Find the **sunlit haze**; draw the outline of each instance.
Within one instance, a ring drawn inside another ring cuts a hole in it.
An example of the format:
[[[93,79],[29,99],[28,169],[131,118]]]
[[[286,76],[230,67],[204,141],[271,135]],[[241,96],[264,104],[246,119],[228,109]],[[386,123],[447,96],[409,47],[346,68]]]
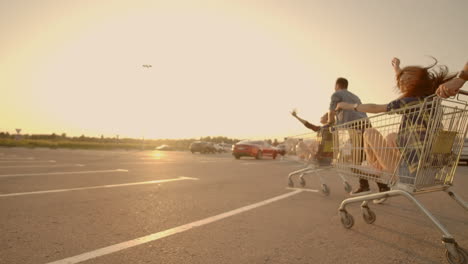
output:
[[[468,59],[468,1],[461,0],[445,1],[379,1],[371,0],[349,1],[51,1],[1,0],[0,5],[0,84],[2,91],[0,109],[2,121],[0,131],[22,128],[24,133],[65,133],[73,135],[161,138],[187,138],[219,135],[240,138],[275,138],[302,133],[307,130],[288,113],[296,107],[300,116],[316,124],[327,109],[336,78],[342,76],[350,81],[349,89],[367,103],[386,103],[397,97],[391,62],[392,57],[399,57],[404,65],[428,65],[433,61],[427,56],[433,56],[456,73]]]

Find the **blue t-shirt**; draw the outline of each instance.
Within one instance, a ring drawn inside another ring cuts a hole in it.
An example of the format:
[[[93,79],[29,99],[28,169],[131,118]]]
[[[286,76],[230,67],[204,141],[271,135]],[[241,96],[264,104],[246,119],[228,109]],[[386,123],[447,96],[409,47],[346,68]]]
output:
[[[330,110],[333,111],[335,110],[338,103],[340,102],[344,102],[352,104],[361,104],[359,97],[350,92],[346,89],[336,91],[331,97]],[[339,110],[336,114],[336,123],[337,125],[367,117],[367,113],[359,112],[352,110]]]

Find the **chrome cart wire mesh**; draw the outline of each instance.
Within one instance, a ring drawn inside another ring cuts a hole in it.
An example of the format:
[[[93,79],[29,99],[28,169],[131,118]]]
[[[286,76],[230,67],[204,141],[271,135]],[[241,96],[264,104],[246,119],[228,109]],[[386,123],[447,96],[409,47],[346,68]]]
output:
[[[421,191],[437,187],[451,186],[466,135],[468,116],[467,106],[465,102],[443,99],[436,97],[429,97],[423,103],[389,112],[335,126],[333,130],[334,149],[334,164],[337,170],[347,175],[354,176],[393,185],[413,192]]]
[[[345,199],[341,204],[339,210],[341,222],[345,228],[352,228],[355,219],[346,210],[347,204],[362,202],[361,207],[362,217],[366,223],[371,224],[376,221],[376,214],[369,208],[368,201],[398,196],[402,196],[413,202],[420,211],[427,216],[442,234],[442,241],[446,248],[446,256],[449,263],[468,263],[468,253],[458,246],[454,238],[442,224],[415,198],[414,194],[436,191],[445,191],[460,205],[468,211],[468,206],[460,197],[450,190],[466,136],[468,123],[468,111],[466,102],[452,99],[444,99],[432,96],[425,99],[422,103],[385,113],[335,126],[333,130],[333,148],[334,166],[338,172],[343,174],[389,184],[392,190],[383,192],[371,194]],[[460,91],[465,96],[468,92]]]
[[[332,169],[333,153],[333,135],[328,127],[322,127],[321,130],[315,133],[307,133],[288,138],[287,142],[291,142],[295,149],[291,149],[304,164],[304,168],[291,172],[288,176],[288,187],[294,187],[293,177],[297,175],[299,176],[299,183],[301,187],[305,187],[306,183],[304,176],[311,174],[320,174],[321,190],[325,195],[328,195],[330,191],[329,187],[327,186],[323,177],[323,170]],[[345,191],[349,193],[351,191],[351,187],[344,177],[341,173],[340,176],[344,185]]]

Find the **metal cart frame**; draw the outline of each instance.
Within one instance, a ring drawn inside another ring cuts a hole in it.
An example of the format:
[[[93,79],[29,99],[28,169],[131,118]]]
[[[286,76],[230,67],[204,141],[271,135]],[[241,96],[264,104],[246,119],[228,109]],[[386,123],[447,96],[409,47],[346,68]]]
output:
[[[416,199],[415,195],[438,191],[444,191],[462,207],[468,210],[468,204],[451,190],[456,169],[466,136],[468,124],[468,105],[466,101],[455,99],[444,99],[437,97],[431,96],[424,99],[424,102],[389,112],[335,126],[334,131],[334,166],[340,173],[354,177],[364,178],[391,185],[390,191],[354,197],[343,200],[339,208],[341,222],[345,228],[351,228],[354,223],[353,217],[346,209],[347,205],[361,202],[362,217],[366,223],[371,224],[376,221],[376,215],[369,207],[370,200],[402,196],[413,202],[420,211],[429,218],[434,225],[442,234],[442,241],[446,249],[446,257],[449,263],[468,263],[468,253],[457,244],[454,238],[444,226]],[[365,152],[365,163],[356,158],[361,152]],[[345,150],[353,154],[345,155]],[[461,94],[468,95],[467,91]]]

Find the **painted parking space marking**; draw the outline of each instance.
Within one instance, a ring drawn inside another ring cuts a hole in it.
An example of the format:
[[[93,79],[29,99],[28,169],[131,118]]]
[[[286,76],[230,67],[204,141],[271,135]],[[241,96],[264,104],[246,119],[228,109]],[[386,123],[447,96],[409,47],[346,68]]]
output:
[[[40,173],[36,173],[16,174],[8,174],[0,175],[0,178],[5,177],[16,177],[31,176],[35,176],[54,175],[62,175],[81,174],[87,174],[106,173],[113,173],[117,172],[120,173],[124,173],[128,172],[128,170],[122,169],[116,169],[112,170],[106,170],[86,171],[82,171],[64,172],[60,172]]]
[[[60,189],[40,191],[26,192],[16,193],[4,194],[0,194],[0,197],[8,197],[17,196],[32,195],[41,194],[56,193],[73,191],[88,190],[96,189],[111,188],[131,186],[141,185],[156,184],[171,182],[177,181],[190,180],[198,180],[198,178],[187,177],[181,176],[181,177],[170,179],[157,180],[140,182],[127,183],[96,186],[84,187],[64,189]]]
[[[13,168],[50,168],[67,167],[82,167],[86,165],[80,164],[67,164],[69,165],[64,164],[62,165],[14,165],[4,166],[0,166],[0,169]]]
[[[57,161],[53,160],[0,160],[0,163],[54,163]]]
[[[20,158],[16,157],[3,157],[1,158],[0,159],[1,160],[12,160],[10,161],[17,160],[35,160],[35,158],[33,157]]]
[[[157,162],[123,162],[119,164],[124,164],[141,165],[152,165],[163,164],[176,163],[173,161],[161,161]]]
[[[309,192],[319,192],[319,190],[310,189],[306,188],[300,188],[290,187],[286,187],[287,190],[299,190]]]
[[[256,164],[254,165],[263,164],[267,164],[263,162],[244,162],[240,164],[245,165],[253,165]],[[268,164],[270,164],[269,162]]]
[[[175,160],[169,159],[164,159],[157,157],[141,157],[140,160],[145,160],[160,161],[173,161]]]
[[[230,211],[200,220],[163,231],[116,244],[67,258],[47,263],[48,264],[73,264],[96,258],[143,244],[155,241],[163,238],[190,230],[194,228],[206,225],[229,217],[245,212],[270,204],[298,194],[302,192],[302,190],[294,190],[294,191],[283,194],[260,202],[249,205]]]

